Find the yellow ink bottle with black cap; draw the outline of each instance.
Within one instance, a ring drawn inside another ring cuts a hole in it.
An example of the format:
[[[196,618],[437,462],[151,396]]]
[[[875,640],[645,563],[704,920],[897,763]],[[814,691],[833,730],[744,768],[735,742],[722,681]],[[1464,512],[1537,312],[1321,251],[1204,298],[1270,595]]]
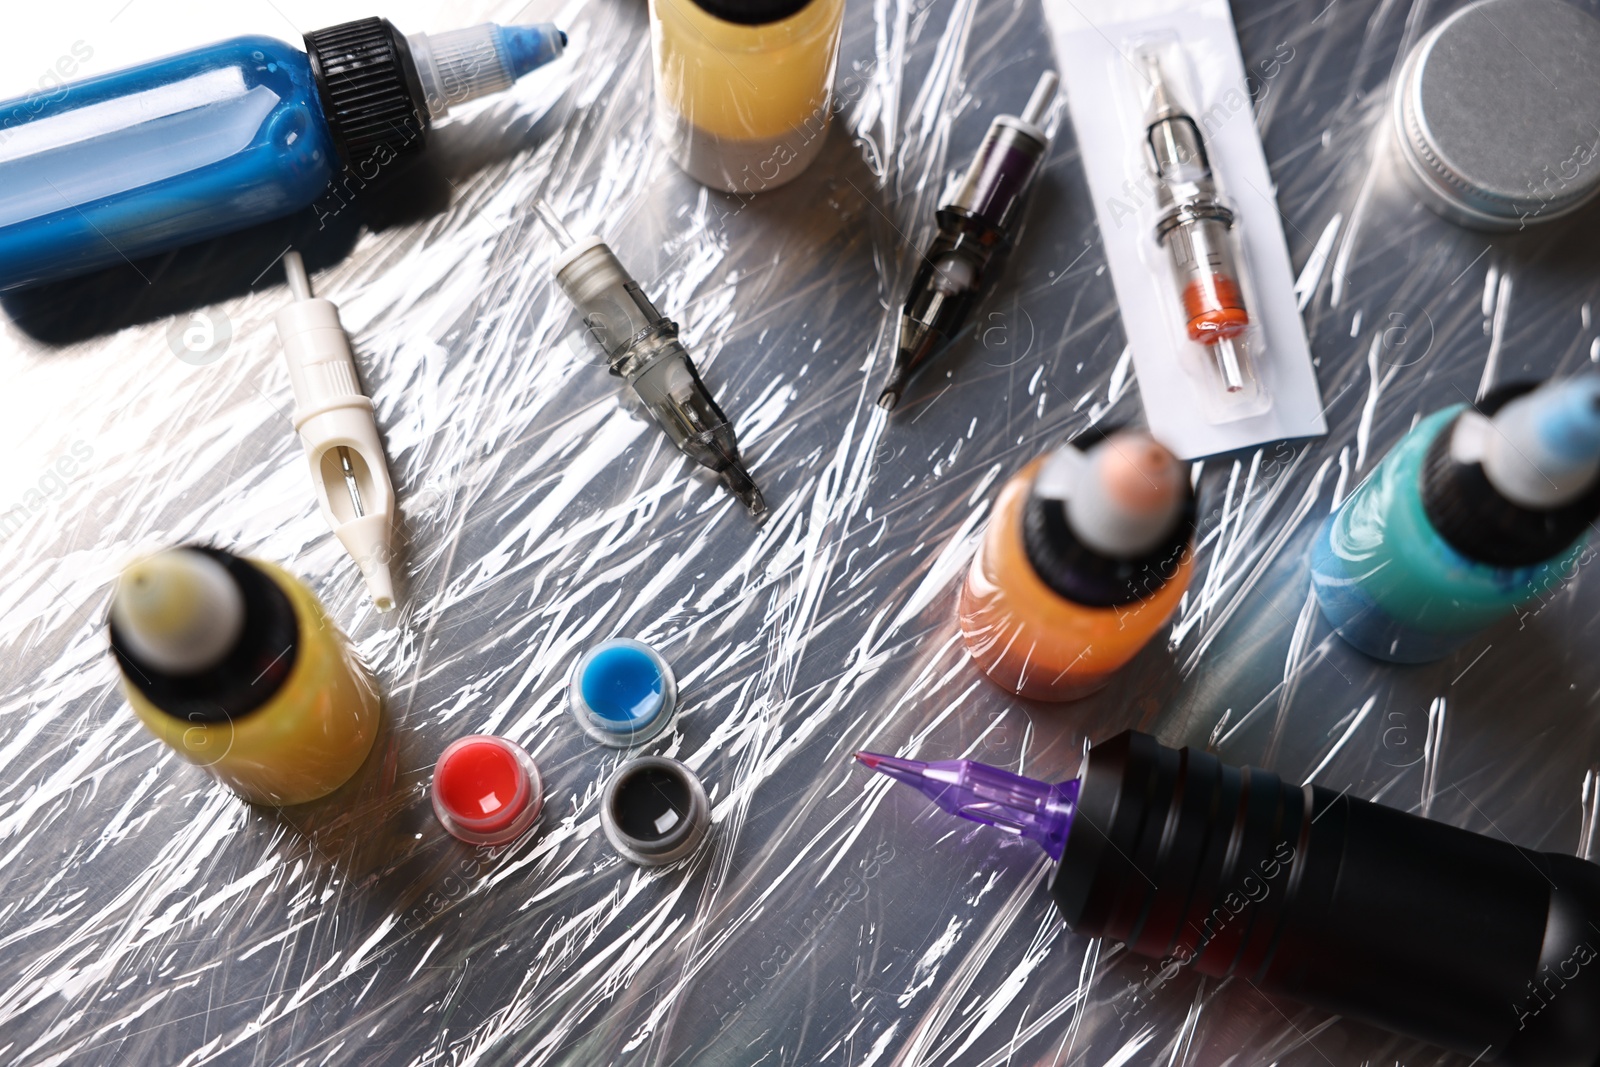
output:
[[[650,0],[652,48],[654,54],[657,132],[683,170],[702,184],[731,193],[752,194],[784,185],[805,169],[820,151],[830,125],[833,108],[832,83],[837,61],[844,0]]]
[[[203,768],[240,796],[254,803],[286,807],[324,797],[349,780],[361,766],[376,739],[381,713],[377,686],[307,586],[278,567],[212,548],[187,546],[158,553],[130,565],[120,577],[110,610],[110,638],[127,698],[140,721],[182,758]]]

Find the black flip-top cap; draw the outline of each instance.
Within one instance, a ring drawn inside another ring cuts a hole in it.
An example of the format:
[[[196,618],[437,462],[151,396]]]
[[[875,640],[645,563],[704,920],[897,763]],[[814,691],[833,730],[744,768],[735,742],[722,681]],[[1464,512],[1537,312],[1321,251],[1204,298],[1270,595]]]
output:
[[[244,626],[233,648],[216,664],[193,675],[167,675],[130,653],[114,622],[109,625],[111,646],[127,681],[160,710],[184,722],[209,723],[235,720],[259,708],[277,694],[297,662],[299,629],[294,609],[286,594],[266,573],[248,560],[209,546],[189,545],[221,564],[237,585],[244,601]]]
[[[1433,441],[1423,463],[1420,491],[1425,515],[1439,535],[1462,555],[1490,566],[1510,568],[1532,566],[1551,560],[1571,547],[1600,515],[1600,478],[1577,499],[1549,511],[1525,507],[1505,498],[1495,489],[1479,463],[1461,463],[1451,455],[1451,442],[1458,424],[1453,420]],[[1526,382],[1501,386],[1473,406],[1479,413],[1490,418],[1509,402],[1537,388],[1540,383]]]
[[[1024,549],[1032,569],[1047,586],[1066,599],[1090,607],[1108,608],[1131,604],[1154,595],[1175,574],[1194,535],[1197,521],[1197,505],[1192,486],[1185,484],[1185,500],[1170,530],[1154,548],[1136,557],[1121,558],[1105,555],[1083,543],[1070,527],[1064,501],[1031,495],[1022,512]],[[1071,446],[1085,452],[1122,427],[1118,426],[1091,429],[1073,440]]]
[[[692,0],[698,7],[717,18],[740,25],[763,25],[789,18],[806,8],[814,0]]]
[[[405,37],[386,19],[366,18],[307,33],[304,38],[315,81],[336,146],[345,164],[367,179],[377,177],[375,170],[422,151],[429,120],[420,81]]]

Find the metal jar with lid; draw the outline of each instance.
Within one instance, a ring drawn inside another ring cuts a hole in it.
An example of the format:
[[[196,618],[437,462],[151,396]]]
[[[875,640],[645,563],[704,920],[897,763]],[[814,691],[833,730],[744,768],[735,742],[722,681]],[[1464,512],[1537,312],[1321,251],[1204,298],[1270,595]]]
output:
[[[1479,0],[1452,15],[1423,38],[1403,63],[1392,102],[1392,120],[1403,175],[1425,204],[1445,218],[1476,229],[1511,231],[1571,214],[1600,192],[1600,21],[1564,0]]]

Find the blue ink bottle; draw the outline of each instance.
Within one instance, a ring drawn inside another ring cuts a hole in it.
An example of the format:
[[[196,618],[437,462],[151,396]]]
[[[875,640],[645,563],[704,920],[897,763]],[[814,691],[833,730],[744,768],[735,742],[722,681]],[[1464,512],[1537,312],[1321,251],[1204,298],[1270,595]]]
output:
[[[291,214],[314,203],[345,167],[357,185],[384,177],[393,165],[421,151],[430,126],[454,105],[510,87],[519,77],[563,54],[566,36],[550,24],[506,27],[490,24],[439,34],[402,35],[386,19],[368,18],[305,34],[304,50],[266,36],[242,36],[64,86],[51,95],[0,102],[0,290],[18,289],[158,253]]]
[[[1480,631],[1518,609],[1553,594],[1576,567],[1592,522],[1600,515],[1600,374],[1500,389],[1475,406],[1457,404],[1426,417],[1405,436],[1327,521],[1310,551],[1313,583],[1323,614],[1345,640],[1369,656],[1393,662],[1418,663],[1443,658]]]

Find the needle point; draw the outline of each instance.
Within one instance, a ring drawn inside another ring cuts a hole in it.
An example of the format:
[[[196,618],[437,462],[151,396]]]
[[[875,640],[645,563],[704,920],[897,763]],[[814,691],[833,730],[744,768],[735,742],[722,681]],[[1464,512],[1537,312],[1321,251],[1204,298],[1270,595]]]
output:
[[[877,769],[883,757],[869,752],[856,752],[855,759],[863,764],[870,769],[875,770]]]
[[[761,518],[767,510],[763,495],[749,474],[740,463],[735,460],[719,472],[722,482],[729,491],[739,499],[753,518]]]

